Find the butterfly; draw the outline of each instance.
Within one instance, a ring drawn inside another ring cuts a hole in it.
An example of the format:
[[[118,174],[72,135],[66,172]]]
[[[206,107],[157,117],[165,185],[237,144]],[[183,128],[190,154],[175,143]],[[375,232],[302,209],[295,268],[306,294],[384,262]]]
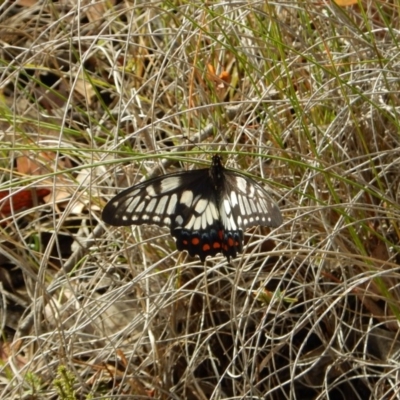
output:
[[[210,168],[198,169],[163,175],[139,183],[121,192],[108,202],[102,212],[103,221],[113,226],[154,225],[170,227],[171,234],[175,239],[178,251],[186,250],[192,256],[198,255],[203,263],[207,256],[213,256],[221,252],[227,258],[228,262],[243,250],[243,230],[254,225],[277,227],[283,222],[280,210],[263,188],[254,180],[239,173],[225,168],[219,155],[213,155]]]

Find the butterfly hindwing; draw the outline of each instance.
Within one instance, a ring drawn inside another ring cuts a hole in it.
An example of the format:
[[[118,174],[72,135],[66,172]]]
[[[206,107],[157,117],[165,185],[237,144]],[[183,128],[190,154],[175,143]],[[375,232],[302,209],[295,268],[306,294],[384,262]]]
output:
[[[235,258],[237,253],[242,251],[243,233],[241,230],[235,231],[225,231],[222,226],[218,226],[218,224],[206,230],[190,231],[186,229],[182,229],[173,231],[171,233],[176,239],[177,249],[181,251],[186,250],[192,256],[198,255],[203,263],[207,256],[214,256],[219,253],[221,253],[229,259],[231,258]]]

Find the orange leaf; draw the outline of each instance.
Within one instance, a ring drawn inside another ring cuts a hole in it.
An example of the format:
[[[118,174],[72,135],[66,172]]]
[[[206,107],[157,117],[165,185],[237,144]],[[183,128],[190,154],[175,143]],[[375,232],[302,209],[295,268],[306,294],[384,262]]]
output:
[[[0,191],[0,200],[5,199],[4,201],[0,201],[0,212],[3,214],[10,214],[13,210],[14,212],[25,208],[31,208],[34,204],[35,199],[40,200],[49,194],[50,194],[50,190],[44,188],[40,189],[33,188],[31,189],[25,189],[21,190],[10,196],[10,191],[6,190]]]
[[[352,5],[356,4],[359,2],[356,0],[333,0],[338,6],[343,7],[349,6]]]
[[[229,84],[231,78],[229,72],[225,71],[222,71],[217,77],[214,66],[211,64],[207,64],[207,71],[208,69],[207,75],[208,79],[212,80],[217,86],[220,89],[224,88],[227,84]]]

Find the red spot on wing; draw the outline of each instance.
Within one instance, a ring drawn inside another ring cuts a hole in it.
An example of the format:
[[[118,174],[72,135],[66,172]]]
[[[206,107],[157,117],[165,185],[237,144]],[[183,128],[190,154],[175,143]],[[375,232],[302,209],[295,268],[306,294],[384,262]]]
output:
[[[243,235],[242,231],[225,231],[222,229],[211,228],[208,230],[200,230],[194,231],[183,229],[176,229],[171,231],[171,233],[176,239],[177,248],[181,251],[186,250],[192,256],[199,256],[202,262],[204,262],[207,256],[214,256],[221,253],[227,257],[228,261],[242,251],[242,247]]]

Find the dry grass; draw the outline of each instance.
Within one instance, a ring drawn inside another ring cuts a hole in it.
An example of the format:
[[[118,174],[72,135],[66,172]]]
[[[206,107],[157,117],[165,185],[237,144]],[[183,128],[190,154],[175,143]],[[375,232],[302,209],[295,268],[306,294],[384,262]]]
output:
[[[177,2],[86,2],[78,7],[76,2],[3,2],[0,6],[0,152],[2,193],[0,263],[2,306],[1,399],[133,398],[138,399],[387,399],[399,397],[399,213],[399,28],[399,10],[397,2],[363,1],[343,9],[328,1]],[[101,222],[101,209],[114,194],[145,177],[208,164],[210,152],[221,152],[229,167],[248,173],[268,186],[281,207],[286,222],[273,232],[255,229],[247,233],[245,253],[228,265],[223,257],[208,259],[205,266],[177,251],[168,230],[146,226],[130,229],[113,229]],[[34,188],[30,205],[20,209],[18,202],[25,188]]]

